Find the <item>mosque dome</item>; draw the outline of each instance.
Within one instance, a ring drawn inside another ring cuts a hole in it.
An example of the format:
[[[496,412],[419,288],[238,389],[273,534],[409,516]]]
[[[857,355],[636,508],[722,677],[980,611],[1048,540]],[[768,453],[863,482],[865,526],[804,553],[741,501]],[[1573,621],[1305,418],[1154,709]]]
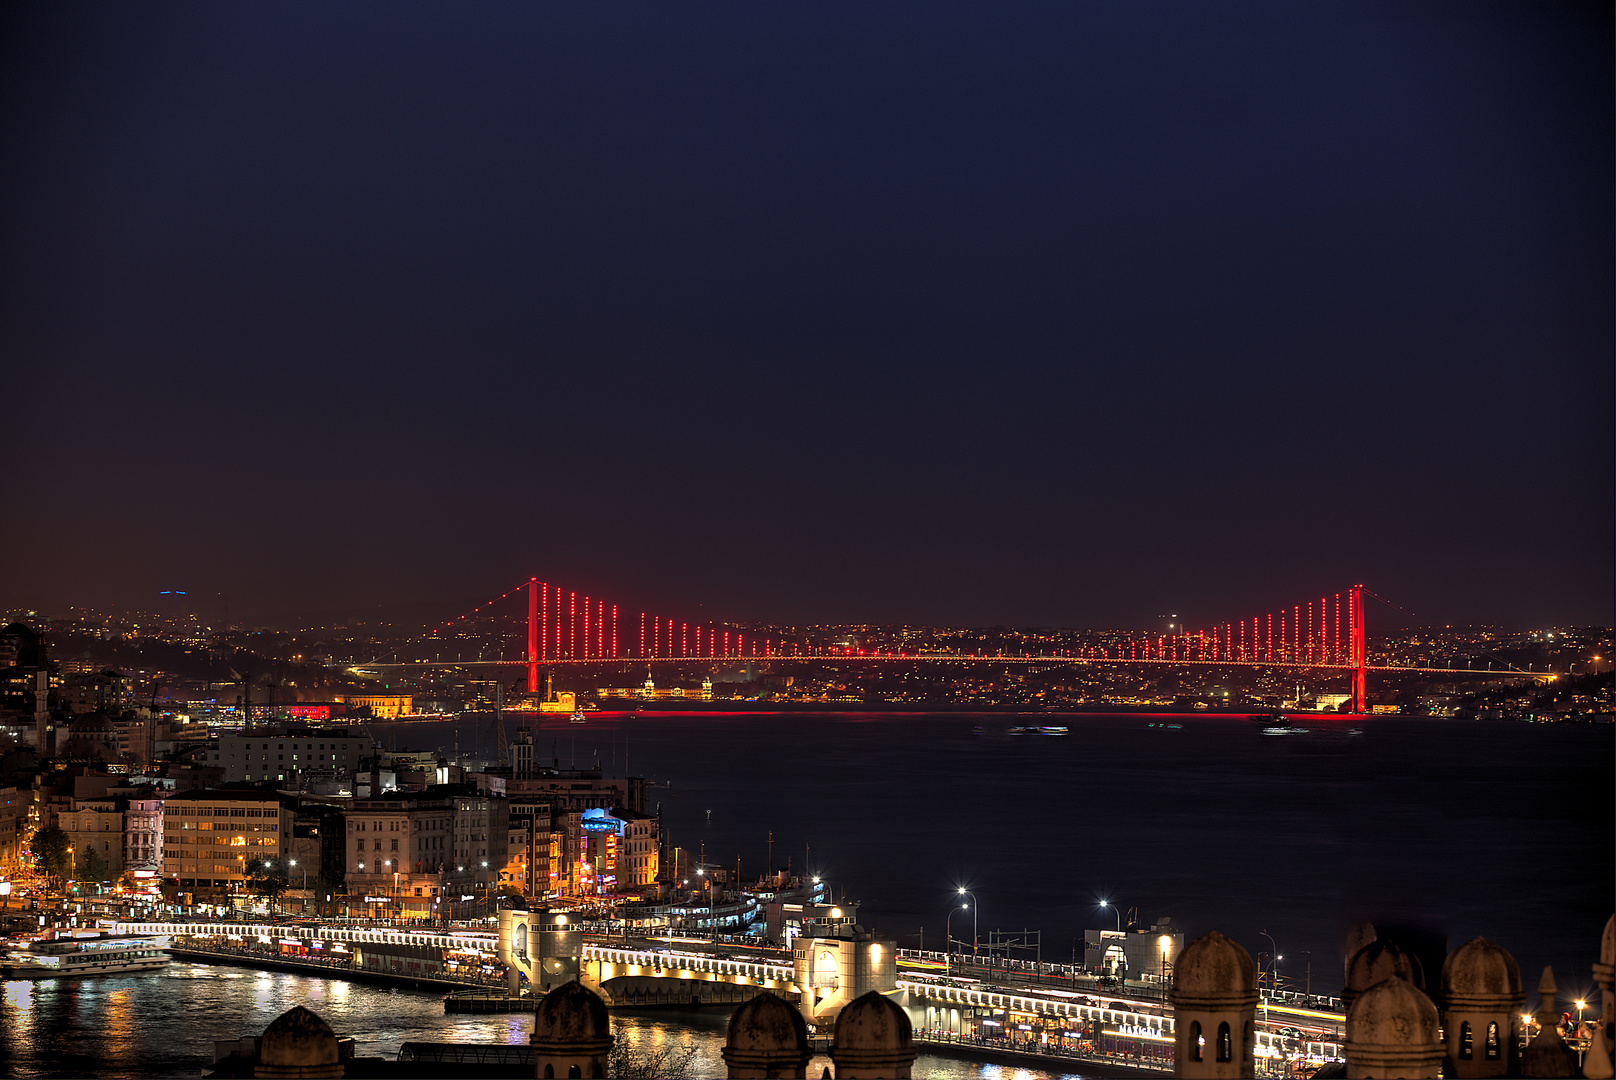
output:
[[[254,1073],[260,1077],[317,1077],[342,1075],[338,1040],[330,1026],[315,1013],[302,1006],[296,1006],[281,1015],[267,1027],[260,1041],[258,1060]]]
[[[806,1049],[808,1036],[805,1021],[797,1010],[775,994],[765,991],[750,1000],[733,1014],[728,1023],[726,1046],[730,1050],[767,1053],[794,1053]]]
[[[1476,937],[1457,948],[1447,957],[1442,970],[1442,998],[1449,1007],[1463,1003],[1487,1004],[1524,1001],[1523,987],[1518,967],[1513,957],[1504,949],[1482,937]]]
[[[1217,931],[1210,931],[1189,944],[1182,952],[1174,967],[1174,999],[1187,1003],[1204,999],[1255,998],[1256,969],[1251,955],[1243,946]]]
[[[865,1050],[886,1051],[909,1050],[912,1046],[912,1024],[904,1010],[878,991],[871,991],[856,999],[842,1009],[835,1022],[834,1043],[836,1050]]]
[[[569,981],[546,994],[536,1008],[533,1041],[537,1043],[587,1043],[610,1038],[610,1025],[606,1008],[601,998],[577,981]]]
[[[79,716],[72,723],[69,730],[71,735],[88,736],[101,736],[114,734],[116,730],[110,718],[104,712],[96,711]]]

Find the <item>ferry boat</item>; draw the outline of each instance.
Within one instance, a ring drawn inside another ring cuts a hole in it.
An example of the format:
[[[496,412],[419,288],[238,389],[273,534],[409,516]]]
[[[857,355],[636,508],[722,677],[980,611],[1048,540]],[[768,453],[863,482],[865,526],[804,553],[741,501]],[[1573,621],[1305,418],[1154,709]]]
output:
[[[1032,735],[1063,736],[1069,733],[1069,727],[1046,725],[1044,726],[1017,726],[1009,728],[1009,735]]]
[[[0,976],[7,980],[137,973],[162,969],[170,963],[166,938],[149,936],[122,936],[104,934],[94,937],[61,938],[30,942],[25,947],[9,949],[0,961]]]

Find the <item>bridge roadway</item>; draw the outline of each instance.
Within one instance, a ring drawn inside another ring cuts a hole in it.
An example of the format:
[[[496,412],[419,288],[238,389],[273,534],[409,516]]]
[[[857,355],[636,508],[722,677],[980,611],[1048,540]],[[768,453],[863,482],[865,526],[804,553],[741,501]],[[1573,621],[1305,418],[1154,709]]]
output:
[[[923,1016],[928,1004],[1082,1023],[1098,1022],[1119,1037],[1170,1044],[1174,1042],[1174,1022],[1159,1003],[1128,998],[1126,991],[1085,993],[1030,985],[1007,970],[1003,984],[945,974],[917,972],[900,974],[896,986],[911,1009]],[[498,933],[467,930],[424,930],[246,923],[118,922],[112,929],[117,934],[234,937],[263,943],[328,941],[364,945],[399,945],[498,955]],[[797,993],[794,967],[755,954],[731,955],[652,946],[585,942],[582,960],[598,966],[603,982],[619,976],[697,978]],[[1325,1060],[1341,1058],[1340,1042],[1329,1037],[1345,1020],[1340,1014],[1265,998],[1266,1007],[1260,1010],[1256,1043],[1259,1056],[1278,1056],[1286,1052]],[[916,954],[900,959],[900,967],[932,967],[943,954]],[[1277,1026],[1294,1015],[1293,1023],[1311,1028],[1301,1040],[1281,1035]]]
[[[1160,666],[1276,668],[1351,673],[1361,669],[1351,665],[1302,660],[1276,660],[1133,657],[1083,657],[1046,654],[1010,655],[982,654],[913,654],[874,652],[850,655],[833,653],[792,654],[778,653],[742,655],[549,658],[539,662],[544,666],[582,667],[586,666],[617,667],[727,663],[852,662],[909,661],[947,663],[990,663],[1063,666],[1138,665]],[[1555,680],[1557,674],[1510,669],[1450,668],[1367,663],[1361,670],[1372,673],[1450,675],[1486,677],[1514,677],[1542,682]],[[416,661],[374,662],[355,666],[367,670],[378,669],[466,668],[483,666],[528,667],[525,658],[469,661]]]

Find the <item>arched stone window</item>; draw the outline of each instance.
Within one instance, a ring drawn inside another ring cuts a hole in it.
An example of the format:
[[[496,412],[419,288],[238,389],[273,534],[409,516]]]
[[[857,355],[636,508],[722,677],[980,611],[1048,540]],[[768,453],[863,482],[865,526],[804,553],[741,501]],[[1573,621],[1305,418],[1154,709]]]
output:
[[[568,1080],[581,1080],[582,1074],[580,1067],[576,1064],[568,1067]]]
[[[1458,1041],[1459,1045],[1458,1055],[1461,1060],[1471,1060],[1473,1056],[1473,1034],[1471,1025],[1467,1020],[1460,1024]]]
[[[526,922],[518,922],[514,934],[513,950],[516,956],[523,960],[527,960],[527,950],[528,928]]]
[[[554,1067],[550,1064],[545,1064],[543,1076],[544,1080],[554,1080]]]
[[[1200,1062],[1203,1058],[1203,1049],[1205,1041],[1200,1023],[1196,1021],[1191,1023],[1189,1030],[1188,1042],[1191,1061]]]
[[[1485,1051],[1485,1059],[1491,1061],[1498,1060],[1501,1056],[1500,1032],[1498,1023],[1493,1022],[1488,1025],[1486,1034]]]
[[[1220,1022],[1217,1035],[1216,1062],[1229,1062],[1233,1060],[1232,1043],[1232,1036],[1230,1025],[1226,1022]]]

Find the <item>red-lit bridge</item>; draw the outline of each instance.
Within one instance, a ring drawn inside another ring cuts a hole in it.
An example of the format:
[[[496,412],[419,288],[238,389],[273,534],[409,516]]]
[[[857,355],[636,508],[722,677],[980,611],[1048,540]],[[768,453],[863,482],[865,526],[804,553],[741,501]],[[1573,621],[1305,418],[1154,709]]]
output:
[[[516,607],[501,603],[521,595],[526,601],[526,649],[524,658],[477,662],[527,667],[528,693],[537,693],[539,666],[601,664],[673,664],[700,661],[757,662],[788,661],[909,661],[929,663],[1193,665],[1304,669],[1348,674],[1353,710],[1364,711],[1368,672],[1476,676],[1476,669],[1369,663],[1365,639],[1365,597],[1376,595],[1361,584],[1268,613],[1157,635],[1112,635],[1106,644],[1010,654],[999,652],[899,651],[818,645],[709,621],[689,621],[650,611],[624,611],[619,604],[533,578],[430,630],[429,638],[441,641],[479,619]],[[1526,672],[1510,672],[1526,677],[1548,677]]]

